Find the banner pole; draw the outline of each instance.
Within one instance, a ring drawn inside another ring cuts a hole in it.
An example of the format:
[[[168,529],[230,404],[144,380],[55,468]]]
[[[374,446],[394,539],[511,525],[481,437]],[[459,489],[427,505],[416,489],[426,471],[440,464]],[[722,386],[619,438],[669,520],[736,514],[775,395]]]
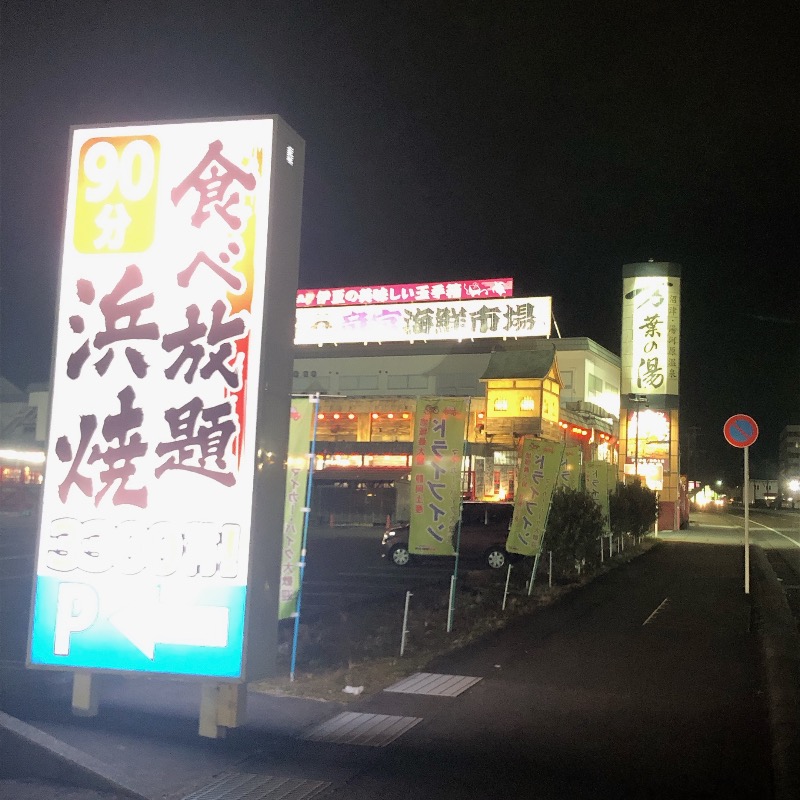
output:
[[[467,457],[468,445],[469,424],[471,405],[471,398],[468,397],[464,422],[464,439],[462,449],[462,459],[460,467],[459,494],[459,512],[456,530],[456,540],[454,570],[451,580],[451,586],[448,612],[447,631],[451,633],[455,599],[455,591],[458,572],[460,553],[460,546],[463,505],[463,488],[464,462]]]
[[[538,565],[540,558],[540,550],[535,556],[530,578],[529,580],[528,587],[527,595],[530,596],[531,595],[535,577],[537,571]]]
[[[400,654],[401,658],[404,654],[407,633],[408,633],[407,625],[410,601],[413,592],[407,591],[406,594],[404,611],[403,622],[403,627],[401,637]]]
[[[509,585],[512,566],[509,562],[507,571],[507,575],[505,583],[503,598],[501,610],[505,611]]]
[[[314,470],[317,427],[319,412],[319,393],[308,397],[313,409],[313,429],[309,457],[309,471],[306,491],[300,560],[299,565],[299,577],[294,624],[290,671],[290,682],[294,682],[296,664],[303,582],[306,561],[307,543],[313,476]]]
[[[453,573],[450,580],[450,589],[448,605],[448,610],[447,625],[446,630],[448,634],[452,631],[453,616],[454,610],[454,604],[456,581],[456,577]]]

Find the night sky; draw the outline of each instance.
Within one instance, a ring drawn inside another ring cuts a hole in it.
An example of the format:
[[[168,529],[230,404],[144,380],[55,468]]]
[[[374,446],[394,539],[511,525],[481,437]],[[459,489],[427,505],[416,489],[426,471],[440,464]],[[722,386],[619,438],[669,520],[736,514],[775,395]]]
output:
[[[776,477],[778,432],[789,422],[800,422],[800,278],[798,274],[800,187],[799,15],[796,3],[507,2],[350,2],[235,0],[227,2],[3,2],[0,23],[0,370],[18,386],[48,380],[70,125],[280,113],[307,143],[300,284],[310,287],[513,276],[517,295],[552,295],[554,315],[563,336],[587,336],[619,354],[622,264],[651,258],[683,265],[682,428],[695,436],[682,454],[693,466],[691,478],[736,480],[742,455],[723,442],[722,424],[734,412],[750,413],[761,424],[761,438],[751,449],[752,477]]]

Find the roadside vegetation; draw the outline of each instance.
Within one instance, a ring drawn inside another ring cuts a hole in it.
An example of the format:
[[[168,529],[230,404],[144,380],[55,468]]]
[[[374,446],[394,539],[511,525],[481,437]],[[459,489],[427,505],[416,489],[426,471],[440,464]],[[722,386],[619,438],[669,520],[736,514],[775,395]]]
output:
[[[294,625],[289,619],[281,625],[277,677],[250,686],[259,691],[346,702],[362,693],[373,693],[414,672],[423,670],[432,659],[457,649],[507,625],[517,617],[536,612],[616,566],[626,562],[653,546],[652,540],[644,537],[655,519],[656,500],[654,494],[640,485],[618,486],[610,504],[612,533],[616,539],[612,554],[601,558],[602,512],[589,494],[572,490],[559,490],[553,497],[544,546],[531,594],[527,594],[534,559],[523,559],[507,570],[462,570],[458,576],[452,631],[446,632],[450,584],[416,590],[410,600],[404,655],[400,656],[405,594],[375,602],[333,606],[319,613],[304,615],[299,628],[294,681],[289,680]],[[550,552],[552,556],[552,579],[550,573]]]

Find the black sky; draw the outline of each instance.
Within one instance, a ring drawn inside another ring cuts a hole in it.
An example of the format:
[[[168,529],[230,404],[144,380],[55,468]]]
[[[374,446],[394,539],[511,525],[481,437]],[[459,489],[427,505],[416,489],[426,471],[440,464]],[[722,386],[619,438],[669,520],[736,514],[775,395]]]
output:
[[[723,443],[721,425],[732,412],[750,413],[761,423],[761,439],[752,449],[753,471],[775,472],[778,433],[787,422],[800,420],[800,282],[797,257],[800,172],[797,33],[800,17],[795,3],[522,2],[393,2],[232,0],[228,2],[3,2],[0,20],[0,370],[17,384],[48,380],[69,129],[78,124],[278,113],[306,139],[307,153],[300,282],[306,287],[456,278],[513,276],[517,294],[553,295],[555,317],[563,336],[589,336],[618,354],[622,263],[650,258],[683,264],[682,426],[698,429],[693,461],[699,477],[735,479],[742,455]]]

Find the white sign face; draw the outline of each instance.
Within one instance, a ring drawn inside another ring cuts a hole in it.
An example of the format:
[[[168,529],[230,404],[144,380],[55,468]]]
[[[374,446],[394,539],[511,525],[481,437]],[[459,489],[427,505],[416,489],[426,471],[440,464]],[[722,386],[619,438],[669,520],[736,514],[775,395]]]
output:
[[[381,342],[405,342],[549,336],[551,329],[551,297],[536,297],[409,304],[398,304],[354,307],[297,308],[295,344],[300,345]]]
[[[677,395],[679,391],[680,293],[680,278],[676,276],[638,276],[624,278],[623,285],[621,377],[623,394],[632,393],[651,395]]]
[[[53,379],[53,400],[43,500],[29,660],[32,665],[234,677],[241,675],[250,531],[273,136],[274,120],[266,118],[73,130]]]

